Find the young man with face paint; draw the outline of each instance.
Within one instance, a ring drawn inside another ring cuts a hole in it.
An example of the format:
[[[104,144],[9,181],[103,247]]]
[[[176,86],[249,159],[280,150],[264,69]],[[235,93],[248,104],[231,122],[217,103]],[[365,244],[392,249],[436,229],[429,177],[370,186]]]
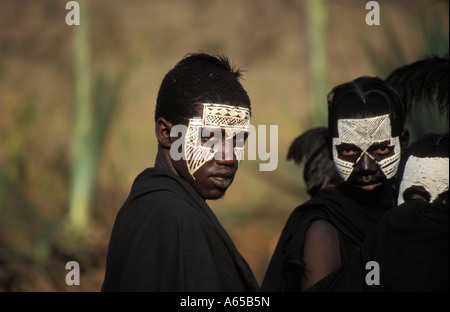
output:
[[[158,151],[154,168],[145,169],[135,180],[129,196],[117,215],[110,241],[103,291],[255,291],[259,289],[253,273],[206,202],[221,198],[232,183],[243,155],[244,144],[250,121],[250,99],[239,81],[241,74],[239,70],[233,69],[225,57],[216,57],[201,53],[186,56],[164,77],[158,95],[155,113],[155,131],[158,142]]]
[[[369,234],[361,249],[360,256],[353,261],[359,265],[359,271],[349,271],[349,275],[355,280],[360,280],[354,287],[362,286],[362,291],[413,291],[417,292],[430,291],[436,292],[449,291],[449,204],[448,200],[449,190],[449,138],[448,134],[429,134],[418,140],[408,148],[402,158],[398,174],[399,186],[398,205],[385,214],[377,223]],[[365,264],[369,261],[376,261],[379,267],[377,284],[365,283]]]
[[[408,143],[408,132],[403,129],[404,119],[401,104],[395,92],[379,78],[361,77],[353,81],[335,87],[328,96],[329,114],[329,148],[337,170],[344,181],[333,190],[327,189],[322,190],[312,199],[296,208],[289,218],[279,240],[262,285],[262,291],[322,291],[339,290],[341,277],[347,268],[353,255],[357,253],[367,234],[379,218],[396,204],[393,183],[400,159],[401,149]]]

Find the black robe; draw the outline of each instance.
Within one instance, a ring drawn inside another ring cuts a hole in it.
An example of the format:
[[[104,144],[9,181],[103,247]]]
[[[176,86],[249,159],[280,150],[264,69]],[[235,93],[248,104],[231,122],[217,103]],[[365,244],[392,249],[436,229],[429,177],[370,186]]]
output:
[[[307,230],[312,223],[317,220],[327,220],[335,226],[338,232],[341,261],[341,268],[322,279],[307,290],[312,291],[345,291],[348,285],[342,285],[340,279],[349,267],[350,260],[355,256],[370,230],[383,214],[394,206],[394,193],[391,185],[387,184],[369,192],[350,187],[345,184],[342,184],[333,190],[324,189],[315,197],[295,209],[291,214],[284,228],[269,265],[261,287],[262,291],[300,291],[300,279],[304,272],[305,266],[303,258],[303,251]]]
[[[162,169],[152,168],[143,171],[135,180],[128,198],[118,213],[113,229],[110,241],[106,264],[106,271],[102,291],[254,291],[259,289],[253,273],[208,205],[188,183],[178,176]]]
[[[371,231],[361,249],[360,264],[360,272],[351,272],[353,280],[360,273],[360,284],[364,291],[412,291],[416,292],[431,291],[449,291],[449,206],[439,203],[429,204],[419,200],[412,200],[390,210],[386,215],[381,218]],[[377,261],[379,268],[379,285],[372,285],[373,282],[366,283],[365,278],[370,272],[364,265],[370,261]]]

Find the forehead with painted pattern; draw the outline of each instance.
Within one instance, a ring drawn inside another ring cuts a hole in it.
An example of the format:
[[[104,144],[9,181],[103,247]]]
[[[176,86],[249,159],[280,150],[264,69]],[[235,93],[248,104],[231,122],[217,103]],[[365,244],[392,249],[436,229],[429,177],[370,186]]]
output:
[[[433,157],[420,157],[410,156],[406,163],[404,173],[400,184],[398,200],[398,206],[407,200],[418,199],[430,202],[435,201],[438,197],[446,192],[448,193],[449,185],[449,158]]]
[[[345,83],[334,88],[328,95],[328,104],[329,116],[328,120],[330,133],[331,137],[338,137],[338,124],[340,119],[363,119],[385,115],[389,115],[391,128],[392,131],[391,136],[397,136],[401,134],[404,124],[402,106],[398,97],[394,90],[382,80],[376,77],[361,77],[350,82]]]
[[[430,203],[439,200],[444,203],[448,203],[449,175],[449,155],[448,134],[428,134],[411,145],[407,150],[400,166],[399,175],[399,187],[398,204],[414,199],[422,200]]]

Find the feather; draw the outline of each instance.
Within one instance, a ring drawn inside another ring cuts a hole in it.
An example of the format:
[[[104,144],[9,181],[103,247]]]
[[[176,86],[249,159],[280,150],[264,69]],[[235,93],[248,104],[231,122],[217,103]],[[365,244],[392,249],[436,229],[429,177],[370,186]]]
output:
[[[292,143],[289,149],[287,157],[288,160],[292,160],[298,165],[304,164],[304,170],[303,175],[307,188],[308,194],[312,197],[316,195],[318,191],[324,188],[330,188],[340,183],[341,179],[336,169],[327,144],[326,137],[328,130],[326,127],[319,127],[308,130],[296,138]]]
[[[444,57],[432,56],[400,67],[396,69],[386,78],[386,82],[394,88],[399,96],[404,106],[404,112],[406,117],[415,108],[427,107],[433,109],[437,109],[442,116],[448,117],[449,95],[449,60],[448,56]]]

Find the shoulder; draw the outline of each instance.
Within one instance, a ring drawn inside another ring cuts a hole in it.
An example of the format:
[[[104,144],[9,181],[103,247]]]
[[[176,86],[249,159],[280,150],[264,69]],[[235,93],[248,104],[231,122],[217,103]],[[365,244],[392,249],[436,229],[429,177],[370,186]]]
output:
[[[135,220],[140,222],[149,223],[157,222],[163,224],[176,224],[186,220],[195,220],[200,219],[200,214],[197,208],[184,197],[177,193],[167,190],[160,190],[139,195],[126,202],[119,213],[120,219]]]
[[[146,199],[147,206],[150,212],[161,217],[169,217],[178,220],[196,218],[199,216],[199,213],[195,206],[185,198],[181,196],[176,193],[172,192],[161,191],[157,196],[150,197]]]
[[[312,222],[306,232],[306,240],[322,243],[329,242],[334,242],[338,241],[338,231],[334,225],[330,222],[322,219],[317,220]]]
[[[303,290],[307,289],[322,279],[341,267],[339,240],[339,235],[337,229],[329,221],[320,219],[313,222],[307,230],[306,234],[303,257],[305,264],[305,271],[300,282],[302,291]]]
[[[313,259],[322,258],[328,259],[329,262],[332,259],[338,260],[340,252],[339,233],[335,226],[330,222],[326,220],[315,220],[309,227],[306,232],[305,237],[304,250],[305,256],[309,254]]]

